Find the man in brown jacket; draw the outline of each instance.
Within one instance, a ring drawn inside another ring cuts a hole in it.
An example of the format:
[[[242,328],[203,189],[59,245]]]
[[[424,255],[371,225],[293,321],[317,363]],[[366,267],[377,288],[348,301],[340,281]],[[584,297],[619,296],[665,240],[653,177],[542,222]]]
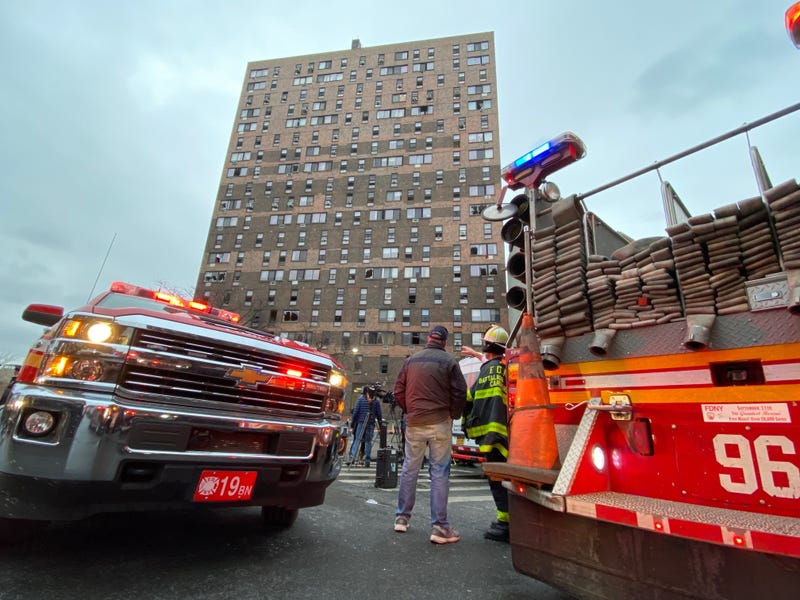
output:
[[[448,330],[439,324],[430,331],[425,348],[409,357],[401,369],[394,388],[397,403],[405,413],[406,435],[404,458],[400,479],[394,531],[407,532],[415,501],[418,476],[426,452],[429,448],[429,472],[431,481],[430,502],[432,531],[429,541],[441,544],[459,542],[460,534],[450,526],[447,515],[452,444],[452,420],[460,418],[466,398],[466,384],[457,360],[445,351]]]

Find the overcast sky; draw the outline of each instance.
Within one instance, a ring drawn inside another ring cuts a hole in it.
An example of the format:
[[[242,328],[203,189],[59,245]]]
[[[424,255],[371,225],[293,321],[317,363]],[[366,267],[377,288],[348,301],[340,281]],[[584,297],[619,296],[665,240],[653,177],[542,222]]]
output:
[[[552,178],[565,193],[584,192],[800,101],[800,51],[793,48],[784,29],[783,15],[791,0],[673,0],[667,3],[626,0],[433,1],[416,4],[382,2],[273,2],[138,0],[134,2],[7,0],[0,2],[0,271],[0,360],[21,360],[42,329],[19,318],[25,306],[33,302],[75,307],[105,288],[115,279],[149,287],[193,290],[196,281],[247,62],[348,49],[354,37],[365,47],[488,31],[495,32],[502,165],[512,161],[549,136],[572,130],[586,142],[588,156]],[[695,215],[757,194],[743,136],[661,170]],[[636,238],[663,234],[656,173],[587,199],[587,206],[613,226]],[[775,183],[800,176],[800,112],[750,133]],[[100,268],[116,234],[107,262]]]

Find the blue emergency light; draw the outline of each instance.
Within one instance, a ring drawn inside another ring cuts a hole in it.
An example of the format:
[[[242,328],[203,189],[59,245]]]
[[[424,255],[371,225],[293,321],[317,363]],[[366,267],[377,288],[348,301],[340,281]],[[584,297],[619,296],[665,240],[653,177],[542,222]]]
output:
[[[584,157],[586,153],[585,146],[578,136],[570,132],[566,132],[534,148],[502,169],[501,176],[509,188],[515,190],[524,187],[532,188],[538,185],[544,177]]]
[[[551,149],[551,142],[546,142],[514,161],[514,167],[519,168],[524,166],[534,158],[546,152]]]

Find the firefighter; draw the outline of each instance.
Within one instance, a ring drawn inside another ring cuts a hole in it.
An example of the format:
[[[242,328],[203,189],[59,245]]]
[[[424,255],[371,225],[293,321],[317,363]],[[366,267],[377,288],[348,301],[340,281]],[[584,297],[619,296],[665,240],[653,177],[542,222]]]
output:
[[[493,325],[484,332],[482,340],[483,361],[478,375],[468,392],[462,422],[466,437],[475,440],[481,453],[487,462],[506,462],[508,455],[508,406],[505,369],[503,358],[509,335],[503,327]],[[489,485],[496,507],[496,518],[483,536],[487,539],[509,543],[509,530],[508,493],[500,481],[489,480]]]

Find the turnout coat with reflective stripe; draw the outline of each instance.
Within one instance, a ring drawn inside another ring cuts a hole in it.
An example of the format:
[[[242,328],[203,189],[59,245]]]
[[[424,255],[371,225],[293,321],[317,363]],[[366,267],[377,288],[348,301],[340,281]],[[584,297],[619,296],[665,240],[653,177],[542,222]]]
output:
[[[475,440],[481,452],[488,453],[496,448],[504,457],[508,457],[508,432],[507,399],[505,368],[501,357],[495,357],[482,364],[479,374],[472,386],[468,391],[466,403],[464,409],[464,430],[467,437]]]

